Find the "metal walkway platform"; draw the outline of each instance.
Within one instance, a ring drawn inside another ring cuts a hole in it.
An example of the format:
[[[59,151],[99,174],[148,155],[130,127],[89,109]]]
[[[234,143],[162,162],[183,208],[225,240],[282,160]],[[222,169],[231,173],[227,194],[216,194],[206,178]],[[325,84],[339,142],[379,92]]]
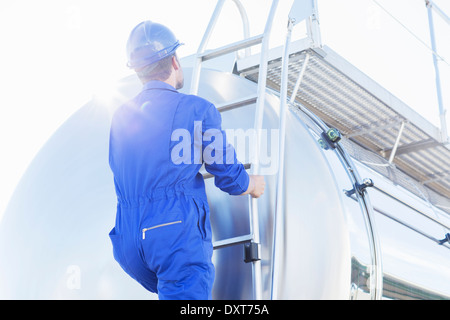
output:
[[[339,129],[346,139],[379,156],[376,163],[371,163],[374,168],[386,175],[390,174],[382,171],[396,168],[416,181],[425,191],[426,195],[420,195],[426,198],[440,198],[439,202],[442,209],[450,213],[450,192],[450,145],[443,143],[439,129],[325,45],[321,48],[311,48],[309,39],[303,39],[292,43],[290,47],[289,63],[288,98],[296,91],[295,102],[300,103],[316,114],[331,127]],[[267,77],[267,87],[279,92],[281,80],[282,47],[270,50]],[[237,61],[237,69],[239,74],[253,81],[258,82],[259,64],[259,55],[254,55]]]

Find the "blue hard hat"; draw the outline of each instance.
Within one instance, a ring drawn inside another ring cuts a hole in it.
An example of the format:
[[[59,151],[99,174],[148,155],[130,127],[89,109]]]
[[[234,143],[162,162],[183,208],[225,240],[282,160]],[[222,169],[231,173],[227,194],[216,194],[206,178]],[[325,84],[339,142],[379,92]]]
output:
[[[171,31],[163,25],[149,21],[144,21],[140,23],[132,30],[127,43],[127,56],[128,60],[127,67],[134,69],[138,69],[156,62],[164,58],[174,54],[176,50],[182,43],[179,42]]]

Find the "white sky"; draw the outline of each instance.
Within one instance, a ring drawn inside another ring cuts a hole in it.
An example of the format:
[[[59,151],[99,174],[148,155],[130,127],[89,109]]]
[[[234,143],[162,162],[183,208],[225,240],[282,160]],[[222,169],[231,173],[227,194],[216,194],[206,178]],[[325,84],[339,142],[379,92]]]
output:
[[[216,3],[214,0],[130,0],[124,1],[88,0],[2,0],[0,4],[0,86],[0,218],[21,176],[40,148],[65,120],[91,98],[93,93],[132,73],[126,68],[125,45],[129,32],[138,22],[148,19],[167,25],[185,45],[178,50],[181,57],[195,53]],[[371,0],[318,0],[323,44],[330,47],[433,123],[438,125],[438,112],[431,52],[396,22]],[[377,1],[425,42],[430,44],[427,11],[423,0],[379,0]],[[229,0],[209,46],[216,47],[242,38],[240,19],[233,3]],[[261,33],[270,4],[268,0],[241,0],[248,12],[252,36]],[[272,36],[272,46],[282,45],[285,32],[286,19],[292,0],[280,0]],[[434,14],[438,51],[450,64],[450,27],[438,16]],[[440,61],[444,106],[450,109],[450,66]],[[450,0],[435,0],[436,4],[450,16]],[[296,35],[303,38],[304,30],[300,25]]]

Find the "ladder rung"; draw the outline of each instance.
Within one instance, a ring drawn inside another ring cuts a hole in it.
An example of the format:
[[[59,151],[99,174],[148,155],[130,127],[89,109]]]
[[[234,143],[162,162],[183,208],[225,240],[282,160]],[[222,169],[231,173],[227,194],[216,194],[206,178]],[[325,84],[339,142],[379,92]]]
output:
[[[204,167],[203,166],[201,170],[200,171],[200,172],[203,176],[204,179],[208,179],[214,177],[214,175],[213,175],[208,172],[204,171]],[[246,170],[247,170],[251,168],[251,163],[248,163],[244,164],[245,171]]]
[[[256,103],[257,99],[257,95],[253,95],[248,97],[225,103],[217,106],[217,111],[222,112],[230,110],[248,105]]]
[[[261,43],[264,36],[263,34],[255,36],[236,42],[230,44],[216,49],[209,50],[205,52],[198,55],[198,57],[202,59],[202,61],[206,61],[226,54],[246,48],[256,45]]]
[[[253,240],[253,234],[250,234],[246,235],[230,238],[222,240],[216,241],[213,244],[213,249],[217,249],[233,245],[241,243],[249,242],[249,241]]]

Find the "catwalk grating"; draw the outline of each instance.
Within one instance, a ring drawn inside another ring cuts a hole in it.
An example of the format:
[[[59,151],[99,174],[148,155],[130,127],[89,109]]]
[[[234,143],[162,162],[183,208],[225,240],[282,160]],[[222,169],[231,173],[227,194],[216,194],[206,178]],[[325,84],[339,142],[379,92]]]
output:
[[[442,143],[439,129],[434,126],[413,110],[327,47],[311,49],[304,40],[293,44],[289,58],[288,97],[292,95],[299,74],[305,62],[307,63],[304,74],[295,98],[295,103],[300,103],[318,116],[331,127],[339,129],[348,142],[359,146],[358,152],[371,152],[377,155],[380,162],[374,169],[392,178],[392,173],[386,174],[386,169],[400,171],[405,175],[401,180],[403,186],[427,200],[432,199],[434,203],[446,211],[450,211],[450,147]],[[268,66],[267,87],[279,92],[281,81],[281,51],[279,47],[271,50]],[[252,56],[239,61],[237,65],[239,74],[257,83],[259,70],[258,59]],[[391,164],[389,160],[403,123],[404,127]],[[415,180],[412,188],[411,179]]]

